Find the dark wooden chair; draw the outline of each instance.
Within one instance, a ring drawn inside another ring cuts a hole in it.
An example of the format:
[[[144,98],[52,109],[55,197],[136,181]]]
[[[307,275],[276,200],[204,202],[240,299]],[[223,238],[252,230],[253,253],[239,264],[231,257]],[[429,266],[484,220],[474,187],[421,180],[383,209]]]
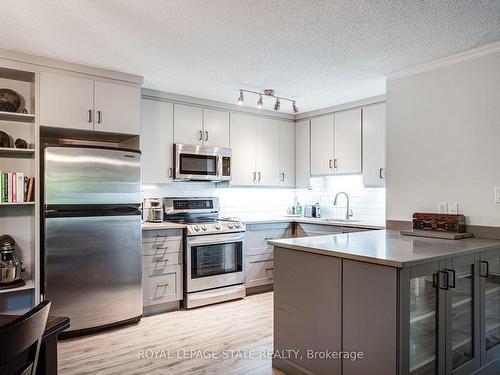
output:
[[[42,336],[44,332],[50,308],[50,301],[44,301],[27,313],[19,317],[0,328],[0,374],[5,375],[35,375]]]

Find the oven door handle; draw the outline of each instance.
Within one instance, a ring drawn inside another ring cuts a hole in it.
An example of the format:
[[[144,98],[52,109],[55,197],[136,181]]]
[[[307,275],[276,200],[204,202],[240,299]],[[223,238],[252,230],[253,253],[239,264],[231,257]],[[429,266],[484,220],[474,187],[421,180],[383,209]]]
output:
[[[187,247],[192,246],[207,245],[227,243],[242,242],[244,241],[244,236],[239,235],[231,236],[212,236],[211,234],[209,238],[199,238],[204,236],[199,236],[198,238],[194,237],[194,238],[189,237],[186,241]]]
[[[217,157],[217,176],[220,180],[222,177],[223,172],[222,161],[222,157],[223,156],[219,155]]]

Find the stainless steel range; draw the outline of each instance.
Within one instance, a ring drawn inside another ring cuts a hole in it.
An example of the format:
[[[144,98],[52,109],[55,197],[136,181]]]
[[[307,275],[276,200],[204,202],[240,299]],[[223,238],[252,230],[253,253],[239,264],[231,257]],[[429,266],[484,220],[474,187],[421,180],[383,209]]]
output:
[[[245,297],[245,274],[243,258],[243,247],[245,235],[245,226],[242,222],[233,220],[228,221],[219,219],[219,202],[217,197],[210,197],[206,198],[164,198],[165,220],[186,223],[185,238],[184,277],[185,281],[184,306],[190,308]]]

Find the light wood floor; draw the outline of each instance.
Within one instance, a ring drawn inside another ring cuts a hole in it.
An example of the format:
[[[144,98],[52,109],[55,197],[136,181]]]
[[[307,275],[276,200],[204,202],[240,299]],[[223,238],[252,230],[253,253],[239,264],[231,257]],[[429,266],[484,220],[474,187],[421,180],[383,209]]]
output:
[[[273,294],[271,292],[247,297],[243,300],[235,301],[189,310],[179,311],[143,318],[139,324],[76,339],[64,340],[59,343],[59,371],[60,375],[84,374],[107,375],[146,374],[150,375],[179,374],[250,374],[276,375],[283,373],[271,367],[271,359],[259,357],[260,351],[272,351],[272,333],[273,325],[272,316]],[[211,351],[220,358],[196,358],[203,351]],[[246,353],[254,358],[242,358]],[[234,358],[222,358],[227,355]],[[195,351],[192,355],[189,351]]]

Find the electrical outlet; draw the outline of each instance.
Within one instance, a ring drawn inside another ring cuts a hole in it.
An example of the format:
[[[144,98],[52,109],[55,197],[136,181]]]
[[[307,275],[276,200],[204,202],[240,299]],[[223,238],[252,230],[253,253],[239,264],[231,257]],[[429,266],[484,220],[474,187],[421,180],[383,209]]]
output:
[[[450,203],[448,207],[448,213],[451,214],[458,214],[458,203]]]
[[[500,204],[500,186],[498,186],[494,188],[495,196],[495,202],[496,204]]]
[[[440,213],[447,214],[448,212],[448,203],[446,202],[439,202],[438,205],[438,212]]]

